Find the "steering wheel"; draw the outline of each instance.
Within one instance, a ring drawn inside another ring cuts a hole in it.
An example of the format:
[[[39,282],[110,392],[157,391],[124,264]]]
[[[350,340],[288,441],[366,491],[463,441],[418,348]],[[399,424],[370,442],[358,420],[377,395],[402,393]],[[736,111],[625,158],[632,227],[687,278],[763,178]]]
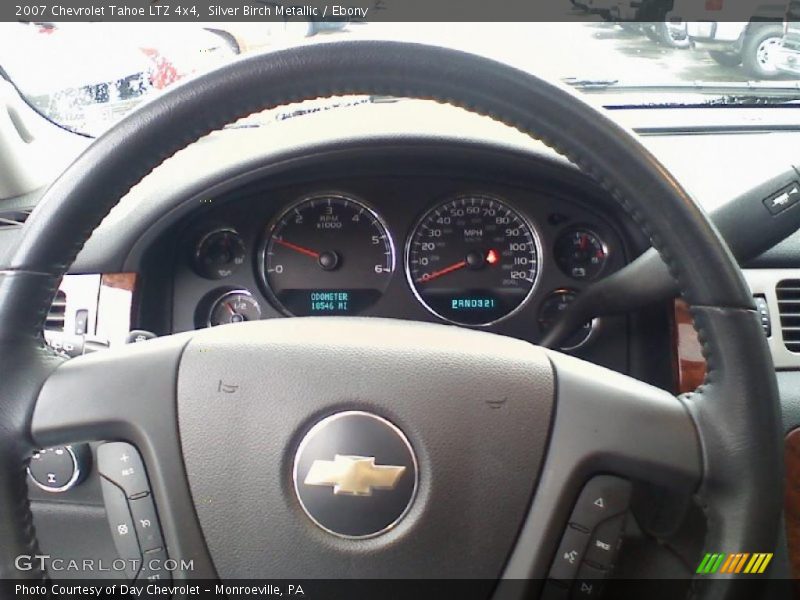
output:
[[[0,280],[0,577],[42,578],[43,572],[15,570],[15,556],[38,552],[26,488],[25,468],[32,449],[85,440],[123,440],[136,446],[144,460],[170,558],[193,560],[194,571],[176,577],[545,579],[581,488],[596,473],[655,484],[693,496],[707,518],[707,552],[770,552],[776,544],[782,504],[781,431],[774,369],[750,294],[735,262],[709,221],[668,171],[627,132],[566,90],[498,62],[452,50],[406,43],[352,42],[306,46],[238,61],[174,88],[134,112],[98,139],[51,186],[24,227]],[[344,317],[282,319],[219,327],[161,338],[64,362],[43,345],[43,322],[59,282],[94,229],[131,187],[176,151],[237,118],[286,103],[339,94],[379,94],[435,100],[486,115],[541,140],[572,160],[607,190],[645,232],[665,260],[690,306],[709,368],[704,385],[681,398],[621,374],[515,339],[443,325]],[[728,577],[706,575],[692,582],[696,597],[732,598],[737,589]]]

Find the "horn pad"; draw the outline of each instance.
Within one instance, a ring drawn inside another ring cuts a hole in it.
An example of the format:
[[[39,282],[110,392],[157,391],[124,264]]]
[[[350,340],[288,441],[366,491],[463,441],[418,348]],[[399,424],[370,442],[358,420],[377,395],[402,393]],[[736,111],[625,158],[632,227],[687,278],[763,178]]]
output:
[[[543,350],[522,341],[449,326],[367,318],[285,318],[199,330],[184,352],[178,375],[179,433],[195,509],[220,578],[261,577],[288,579],[333,578],[498,578],[529,507],[546,445],[554,395],[553,370]]]
[[[301,442],[295,458],[293,476],[295,491],[302,507],[311,520],[328,532],[342,537],[363,538],[379,535],[394,527],[406,514],[413,502],[417,488],[418,468],[414,451],[404,434],[390,422],[373,414],[361,411],[346,411],[329,416],[316,424]]]

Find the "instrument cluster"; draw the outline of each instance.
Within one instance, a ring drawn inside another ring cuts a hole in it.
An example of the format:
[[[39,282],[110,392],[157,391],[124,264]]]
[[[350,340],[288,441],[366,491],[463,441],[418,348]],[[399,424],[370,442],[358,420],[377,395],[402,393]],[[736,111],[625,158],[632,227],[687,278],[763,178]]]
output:
[[[199,219],[184,242],[191,248],[189,266],[194,277],[211,285],[196,302],[194,327],[216,326],[278,316],[370,315],[436,321],[471,327],[504,329],[512,334],[523,324],[536,333],[519,337],[539,337],[585,286],[624,264],[623,247],[613,228],[586,210],[555,199],[508,197],[501,191],[457,190],[431,199],[412,215],[405,211],[405,227],[389,226],[397,220],[398,209],[339,188],[335,191],[307,191],[279,205],[259,224],[256,215],[246,216],[246,207],[226,220],[224,213]],[[570,340],[568,350],[587,344],[597,328],[597,323],[589,323]]]

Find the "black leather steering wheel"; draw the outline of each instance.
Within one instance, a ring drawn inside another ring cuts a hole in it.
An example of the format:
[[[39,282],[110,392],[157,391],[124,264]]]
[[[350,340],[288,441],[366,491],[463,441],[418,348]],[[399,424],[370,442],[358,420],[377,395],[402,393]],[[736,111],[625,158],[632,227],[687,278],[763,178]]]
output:
[[[773,367],[750,295],[735,262],[707,218],[661,164],[626,131],[570,93],[529,74],[480,57],[441,48],[386,42],[352,42],[309,46],[240,60],[171,90],[137,110],[97,140],[52,185],[28,221],[0,279],[0,577],[42,577],[39,571],[16,571],[13,558],[37,551],[26,489],[25,468],[31,449],[84,440],[127,440],[139,447],[148,471],[171,558],[193,558],[195,571],[176,577],[416,577],[545,578],[579,487],[593,474],[606,473],[692,492],[708,519],[707,552],[773,552],[781,513],[782,485],[779,408]],[[280,319],[180,334],[63,362],[43,346],[42,325],[58,283],[93,230],[130,188],[171,155],[206,134],[252,112],[295,101],[331,95],[368,93],[431,99],[487,115],[546,142],[595,178],[633,216],[665,259],[691,307],[708,364],[708,378],[699,390],[679,398],[630,378],[518,340],[440,325],[353,318]],[[342,539],[317,528],[301,511],[291,485],[292,460],[303,435],[323,417],[342,410],[359,410],[383,416],[404,432],[417,455],[419,474],[417,495],[405,518],[386,534],[364,540]],[[699,597],[735,596],[730,578],[706,576],[692,586]],[[214,391],[220,378],[237,382],[239,397],[222,402]],[[502,399],[501,409],[486,408],[490,397]],[[256,485],[247,475],[255,467],[263,474]]]

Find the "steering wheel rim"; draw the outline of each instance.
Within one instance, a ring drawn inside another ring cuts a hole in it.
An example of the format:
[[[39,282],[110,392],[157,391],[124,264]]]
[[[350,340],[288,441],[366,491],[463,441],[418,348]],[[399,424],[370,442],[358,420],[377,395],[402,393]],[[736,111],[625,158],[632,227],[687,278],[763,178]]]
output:
[[[600,183],[640,225],[669,266],[693,312],[708,365],[707,381],[696,392],[680,398],[692,418],[702,459],[701,479],[695,497],[709,519],[705,548],[710,552],[754,552],[774,549],[781,513],[782,486],[779,407],[773,366],[747,287],[735,262],[712,225],[668,171],[627,132],[568,91],[498,62],[456,51],[422,45],[388,42],[346,42],[308,46],[241,60],[179,86],[141,107],[98,139],[52,184],[24,227],[16,247],[0,275],[0,439],[0,537],[7,541],[0,550],[0,574],[10,578],[42,576],[34,570],[22,573],[14,569],[14,557],[34,551],[36,545],[25,485],[26,458],[36,445],[56,440],[63,426],[35,424],[36,416],[57,409],[42,396],[62,362],[45,348],[41,333],[44,319],[59,282],[94,229],[128,190],[176,151],[239,117],[286,103],[330,95],[379,94],[429,99],[452,104],[496,119],[546,143],[569,158]],[[696,579],[695,592],[731,598],[738,589],[725,579]],[[542,576],[541,567],[523,566],[513,554],[504,573],[519,576]],[[552,363],[566,364],[549,354]]]

